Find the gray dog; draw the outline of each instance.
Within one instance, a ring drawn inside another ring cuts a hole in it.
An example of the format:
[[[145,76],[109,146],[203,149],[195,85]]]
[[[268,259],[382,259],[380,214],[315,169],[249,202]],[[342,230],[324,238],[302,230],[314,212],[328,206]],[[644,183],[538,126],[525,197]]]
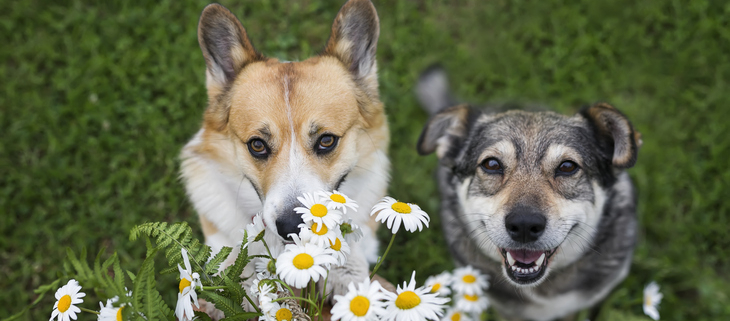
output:
[[[640,135],[622,113],[608,104],[600,103],[581,109],[576,115],[566,116],[547,111],[507,110],[503,107],[481,108],[453,104],[444,71],[432,67],[422,75],[417,90],[420,101],[432,116],[424,128],[417,146],[420,155],[436,153],[440,162],[437,173],[442,198],[441,209],[443,229],[451,252],[458,265],[473,265],[492,277],[488,297],[499,314],[509,319],[546,320],[561,318],[597,305],[628,273],[636,238],[637,227],[635,194],[633,184],[625,170],[635,164],[641,142]]]

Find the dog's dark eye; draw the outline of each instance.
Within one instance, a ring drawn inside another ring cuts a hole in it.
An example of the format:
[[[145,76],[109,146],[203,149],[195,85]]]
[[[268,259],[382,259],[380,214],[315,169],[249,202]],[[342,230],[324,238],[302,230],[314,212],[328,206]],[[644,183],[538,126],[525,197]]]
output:
[[[269,152],[269,150],[266,144],[263,140],[257,138],[249,141],[247,145],[248,145],[249,152],[255,157],[258,158],[264,158],[268,156]]]
[[[319,138],[319,139],[315,148],[315,152],[319,153],[320,154],[324,154],[329,152],[333,150],[336,146],[338,141],[338,137],[333,135],[324,135]]]
[[[578,169],[578,165],[574,162],[570,161],[563,161],[558,167],[556,173],[559,175],[571,175],[575,173]]]
[[[492,174],[497,174],[502,173],[503,169],[501,163],[495,158],[488,158],[481,163],[481,166],[485,172]]]

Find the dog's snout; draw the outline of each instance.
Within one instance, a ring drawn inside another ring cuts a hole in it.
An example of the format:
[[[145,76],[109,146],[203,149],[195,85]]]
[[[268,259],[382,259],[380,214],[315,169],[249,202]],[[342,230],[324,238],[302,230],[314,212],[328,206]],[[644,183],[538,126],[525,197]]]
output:
[[[517,242],[527,243],[536,241],[543,233],[545,229],[547,221],[546,217],[537,210],[533,208],[525,207],[517,207],[510,212],[505,218],[505,228],[512,239]]]
[[[291,239],[288,234],[298,234],[300,230],[299,225],[303,223],[303,218],[302,220],[301,215],[296,213],[292,209],[291,213],[283,214],[278,216],[275,222],[278,234],[284,239]]]

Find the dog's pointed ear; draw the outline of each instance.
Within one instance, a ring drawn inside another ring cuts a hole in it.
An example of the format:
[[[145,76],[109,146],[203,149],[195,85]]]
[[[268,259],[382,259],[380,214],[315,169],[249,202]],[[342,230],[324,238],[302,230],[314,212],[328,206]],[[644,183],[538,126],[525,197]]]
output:
[[[377,75],[376,52],[379,33],[379,19],[375,8],[369,0],[349,0],[339,11],[332,26],[332,31],[324,51],[322,55],[330,55],[339,59],[348,69],[356,81],[370,93],[377,95]]]
[[[240,70],[248,63],[262,59],[261,55],[257,53],[250,41],[245,30],[238,19],[226,8],[221,5],[213,3],[205,7],[201,15],[198,26],[198,41],[207,65],[206,81],[210,96],[217,94],[228,84],[233,81]]]
[[[417,144],[417,150],[420,155],[426,155],[435,152],[440,160],[445,164],[450,164],[455,157],[459,149],[465,140],[469,130],[470,124],[476,117],[476,111],[467,105],[458,105],[446,109],[434,115],[424,127]]]
[[[600,147],[612,161],[613,166],[620,168],[630,168],[636,163],[638,151],[642,143],[641,134],[635,130],[626,116],[612,106],[606,103],[598,103],[591,106],[582,108],[579,113],[591,123],[598,141]]]

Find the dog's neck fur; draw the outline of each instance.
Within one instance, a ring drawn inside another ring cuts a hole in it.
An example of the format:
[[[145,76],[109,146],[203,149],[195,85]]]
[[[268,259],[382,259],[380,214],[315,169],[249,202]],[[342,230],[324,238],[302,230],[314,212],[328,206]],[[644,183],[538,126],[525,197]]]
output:
[[[458,200],[456,179],[449,168],[440,166],[438,170],[438,178],[441,188],[441,207],[442,223],[449,247],[458,265],[472,265],[489,274],[491,278],[488,297],[500,314],[527,320],[550,320],[562,317],[589,307],[604,299],[613,287],[625,278],[629,269],[637,232],[636,203],[633,186],[627,173],[623,172],[617,175],[617,182],[612,186],[606,188],[607,198],[600,221],[590,246],[586,248],[581,258],[571,265],[551,271],[547,280],[534,288],[518,288],[505,278],[501,261],[496,261],[483,254],[471,237],[462,237],[469,234],[469,230],[463,220],[463,210]]]

